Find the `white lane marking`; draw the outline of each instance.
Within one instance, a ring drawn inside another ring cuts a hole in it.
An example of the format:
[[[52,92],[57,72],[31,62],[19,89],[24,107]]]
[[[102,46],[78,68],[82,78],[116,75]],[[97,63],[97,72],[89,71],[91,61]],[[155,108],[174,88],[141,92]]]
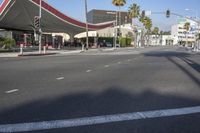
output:
[[[4,93],[8,93],[7,94],[19,91],[18,89],[14,89],[12,90],[7,91]]]
[[[132,60],[130,59],[126,60],[129,62]]]
[[[63,77],[59,77],[55,79],[59,80],[63,80],[65,78]]]
[[[88,73],[92,71],[93,70],[87,70],[86,72]]]
[[[195,107],[177,108],[175,109],[157,110],[151,111],[137,112],[121,114],[108,115],[102,116],[89,117],[73,119],[63,120],[48,121],[38,122],[26,123],[10,124],[0,125],[0,132],[8,133],[19,132],[31,131],[44,130],[51,129],[64,128],[73,127],[84,126],[100,124],[109,123],[126,121],[135,120],[164,117],[175,116],[192,114],[196,113],[200,113],[200,106],[197,106]]]
[[[106,68],[107,68],[110,66],[108,65],[103,66]]]
[[[118,64],[121,64],[121,62],[118,62]]]

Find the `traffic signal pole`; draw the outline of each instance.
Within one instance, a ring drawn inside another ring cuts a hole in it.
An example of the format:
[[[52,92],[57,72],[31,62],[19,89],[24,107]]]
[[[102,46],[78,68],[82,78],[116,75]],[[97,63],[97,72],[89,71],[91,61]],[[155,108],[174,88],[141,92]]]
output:
[[[90,49],[89,48],[89,43],[88,30],[88,25],[87,12],[87,0],[85,0],[85,15],[86,19],[85,17],[86,21],[86,50]]]

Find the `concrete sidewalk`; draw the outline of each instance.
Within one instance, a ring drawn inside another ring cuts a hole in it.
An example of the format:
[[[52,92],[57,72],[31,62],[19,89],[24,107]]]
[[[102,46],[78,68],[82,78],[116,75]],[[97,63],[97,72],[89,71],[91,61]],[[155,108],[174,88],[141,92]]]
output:
[[[80,50],[72,50],[74,51],[70,50],[47,50],[47,52],[45,53],[41,52],[43,53],[39,53],[38,51],[30,52],[23,52],[23,54],[21,54],[18,52],[3,53],[0,53],[0,58],[3,57],[15,57],[30,56],[46,56],[50,55],[65,54],[70,54],[79,53],[82,51]]]
[[[43,50],[42,53],[37,52],[39,51],[27,52],[23,52],[23,55],[18,52],[0,53],[0,58],[3,57],[17,57],[21,56],[19,57],[26,56],[41,56],[56,55],[65,55],[76,54],[84,52],[88,52],[103,51],[101,52],[106,51],[113,51],[117,49],[111,48],[103,48],[99,49],[91,49],[83,51],[81,50],[76,49],[78,50],[47,50],[46,53],[43,53]]]

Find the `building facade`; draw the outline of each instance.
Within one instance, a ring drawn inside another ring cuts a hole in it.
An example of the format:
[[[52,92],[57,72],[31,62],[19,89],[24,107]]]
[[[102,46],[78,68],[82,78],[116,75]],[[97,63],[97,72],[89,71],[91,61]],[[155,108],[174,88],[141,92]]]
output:
[[[178,23],[172,26],[171,33],[174,39],[174,43],[177,44],[185,45],[187,43],[190,45],[194,45],[194,42],[195,44],[197,38],[196,36],[199,31],[199,28],[197,23],[191,20],[183,18],[179,18],[178,21]],[[189,22],[190,23],[190,27],[189,31],[186,30],[184,26],[186,22]]]
[[[116,15],[116,11],[102,10],[92,9],[94,10],[89,11],[87,14],[87,19],[89,23],[98,24],[98,23],[102,23],[110,21],[116,21]],[[121,15],[121,22],[122,26],[124,24],[131,23],[132,21],[131,17],[130,19],[128,13],[129,12],[123,12],[122,10]],[[118,18],[118,25],[119,23],[119,17]],[[118,14],[117,16],[119,16],[119,13]]]

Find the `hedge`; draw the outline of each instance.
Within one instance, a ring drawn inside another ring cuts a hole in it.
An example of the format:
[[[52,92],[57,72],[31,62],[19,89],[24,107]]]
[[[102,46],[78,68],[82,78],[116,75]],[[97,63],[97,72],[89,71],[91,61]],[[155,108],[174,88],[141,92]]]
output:
[[[14,39],[4,38],[0,38],[0,48],[6,49],[10,49],[15,46],[16,46],[16,43]]]
[[[122,47],[126,47],[131,45],[132,39],[129,37],[122,37],[120,38],[119,39],[121,48]]]

